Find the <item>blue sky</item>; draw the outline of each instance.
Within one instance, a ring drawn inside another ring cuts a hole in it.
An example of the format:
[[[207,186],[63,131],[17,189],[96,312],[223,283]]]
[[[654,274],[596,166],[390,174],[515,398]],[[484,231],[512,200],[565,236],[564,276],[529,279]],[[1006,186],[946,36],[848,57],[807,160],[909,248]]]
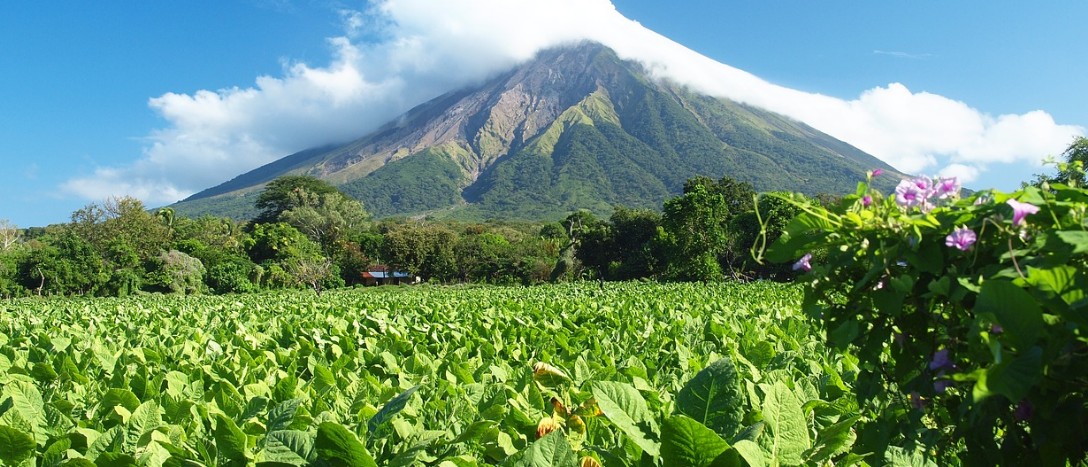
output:
[[[1083,84],[1088,66],[1081,58],[1088,34],[1077,20],[1088,16],[1088,3],[1077,1],[1035,3],[1003,1],[920,2],[752,2],[628,0],[390,0],[378,2],[259,0],[166,2],[64,2],[0,2],[0,157],[6,169],[0,173],[0,217],[23,227],[65,222],[72,211],[110,196],[134,195],[152,206],[165,204],[292,152],[323,143],[355,137],[425,99],[511,66],[544,46],[580,38],[600,39],[628,58],[642,60],[662,74],[714,93],[762,105],[798,118],[907,169],[929,174],[954,173],[972,179],[967,186],[1012,189],[1036,171],[1039,153],[1056,153],[1088,125],[1088,97]],[[725,66],[705,62],[645,28]]]

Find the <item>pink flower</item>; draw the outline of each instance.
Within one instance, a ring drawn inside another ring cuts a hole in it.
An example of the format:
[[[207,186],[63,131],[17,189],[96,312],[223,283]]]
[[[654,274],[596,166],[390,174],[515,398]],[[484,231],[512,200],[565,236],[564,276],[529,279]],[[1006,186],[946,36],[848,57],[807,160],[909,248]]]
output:
[[[942,200],[957,195],[959,192],[961,187],[956,177],[952,177],[946,178],[942,177],[937,180],[935,190],[935,195]]]
[[[1014,199],[1009,199],[1006,203],[1013,208],[1013,225],[1015,226],[1020,225],[1026,216],[1037,213],[1040,207],[1027,203],[1020,202]]]
[[[920,189],[916,183],[904,180],[899,183],[896,188],[896,203],[903,207],[912,207],[922,205],[925,201],[927,196],[924,191]]]
[[[929,177],[921,177],[915,178],[912,182],[917,188],[925,197],[929,197],[932,193],[933,189],[933,182]]]
[[[872,170],[872,177],[877,177],[883,174],[883,170],[879,168]]]
[[[946,246],[956,248],[962,251],[967,251],[977,239],[977,234],[965,226],[956,229],[946,237]]]
[[[807,253],[794,264],[792,268],[794,271],[801,270],[806,272],[811,271],[812,267],[810,261],[812,257],[812,253]]]
[[[864,207],[868,207],[872,204],[873,198],[869,195],[865,195],[862,199],[862,203]]]

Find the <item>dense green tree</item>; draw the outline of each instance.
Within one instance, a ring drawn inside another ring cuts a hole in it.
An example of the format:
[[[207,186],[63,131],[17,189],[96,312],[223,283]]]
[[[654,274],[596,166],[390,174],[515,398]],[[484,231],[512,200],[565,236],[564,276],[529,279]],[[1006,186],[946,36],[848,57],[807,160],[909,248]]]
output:
[[[105,284],[109,278],[109,273],[104,262],[92,244],[69,228],[62,228],[57,231],[47,235],[33,245],[26,260],[20,267],[20,281],[23,286],[39,295],[92,295],[97,293]]]
[[[278,222],[267,224],[255,224],[252,234],[244,240],[244,245],[252,261],[259,264],[269,261],[280,262],[284,263],[300,257],[320,255],[320,247],[294,227],[285,223]]]
[[[715,181],[709,177],[697,176],[685,182],[683,191],[685,195],[701,185],[709,193],[722,195],[728,208],[727,218],[752,210],[756,192],[753,186],[747,182],[739,181],[727,176]]]
[[[268,288],[294,287],[301,285],[312,285],[315,268],[309,267],[329,260],[322,252],[320,246],[294,227],[285,223],[279,222],[270,224],[256,224],[251,235],[245,239],[245,247],[252,261],[260,266],[255,270],[256,282]],[[334,283],[343,284],[338,267],[330,267],[329,271],[335,276]],[[297,275],[302,273],[305,277]]]
[[[244,254],[243,241],[247,235],[240,224],[228,218],[220,218],[208,216],[203,216],[195,219],[183,218],[176,218],[172,223],[175,235],[179,242],[196,241],[205,248],[211,249],[221,253],[236,254]],[[207,259],[200,257],[206,266],[208,265]],[[185,251],[190,255],[194,252]]]
[[[154,265],[148,270],[155,271],[150,276],[151,284],[166,292],[182,294],[193,294],[202,292],[204,288],[204,276],[206,272],[205,267],[199,259],[177,250],[171,250],[163,253],[153,261]]]
[[[729,236],[727,225],[730,215],[729,205],[721,194],[709,190],[707,186],[700,184],[695,184],[682,196],[668,200],[665,204],[662,225],[670,255],[667,268],[667,275],[674,279],[707,281],[720,280],[723,274],[717,257],[723,253],[728,244]]]
[[[93,204],[88,206],[74,214],[72,225],[74,231],[93,245],[95,249],[103,254],[105,259],[119,267],[134,267],[133,262],[142,263],[156,257],[167,248],[171,240],[171,231],[157,216],[149,212],[140,200],[130,197],[111,198],[100,206]]]
[[[302,188],[290,193],[293,207],[280,213],[280,220],[294,227],[319,244],[327,254],[334,254],[337,249],[341,248],[344,242],[362,230],[366,223],[368,216],[362,204],[337,192],[320,194],[311,193]]]
[[[0,298],[7,298],[26,295],[28,291],[20,282],[19,277],[19,267],[21,263],[25,261],[29,250],[22,244],[16,244],[0,251]]]
[[[457,273],[454,246],[458,239],[458,235],[447,227],[434,225],[404,224],[391,229],[384,234],[382,257],[388,265],[399,271],[417,275],[426,280],[450,281],[456,279]]]
[[[228,257],[207,268],[205,279],[208,286],[217,293],[244,293],[256,291],[261,278],[258,272],[261,268],[247,258],[237,257]]]
[[[310,176],[292,175],[287,175],[275,179],[266,184],[256,201],[255,206],[262,211],[254,220],[255,223],[266,223],[277,222],[283,212],[298,207],[299,199],[298,193],[302,191],[319,197],[323,195],[339,193],[336,187],[322,180]]]
[[[658,273],[663,253],[657,240],[659,227],[661,223],[661,215],[656,211],[645,209],[631,209],[618,206],[610,217],[613,259],[609,275],[615,280],[625,280],[650,277]]]
[[[503,282],[500,276],[504,275],[506,269],[514,261],[512,245],[504,236],[489,232],[484,232],[470,235],[461,235],[454,247],[454,253],[456,257],[459,279],[466,282],[470,281],[489,282]]]

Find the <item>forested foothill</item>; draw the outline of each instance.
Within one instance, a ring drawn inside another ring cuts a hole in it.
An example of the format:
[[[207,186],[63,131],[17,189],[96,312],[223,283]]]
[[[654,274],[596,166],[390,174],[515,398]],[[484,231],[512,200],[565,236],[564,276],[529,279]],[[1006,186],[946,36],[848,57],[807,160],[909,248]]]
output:
[[[761,228],[752,185],[727,178],[717,180],[697,176],[685,184],[683,194],[667,201],[661,211],[617,206],[609,218],[599,218],[587,210],[575,212],[558,222],[497,221],[473,222],[411,218],[372,219],[362,204],[326,182],[307,176],[283,176],[268,183],[254,202],[260,214],[248,223],[207,216],[193,219],[179,216],[169,207],[151,210],[134,198],[119,198],[89,205],[73,213],[68,223],[24,230],[4,222],[0,247],[0,293],[4,297],[43,295],[86,296],[125,296],[138,293],[217,294],[288,288],[311,288],[316,291],[363,284],[366,271],[403,272],[430,283],[530,284],[574,280],[629,280],[636,279],[713,281],[785,276],[783,267],[757,265],[748,253]],[[796,212],[773,197],[760,197],[760,210],[773,237]]]

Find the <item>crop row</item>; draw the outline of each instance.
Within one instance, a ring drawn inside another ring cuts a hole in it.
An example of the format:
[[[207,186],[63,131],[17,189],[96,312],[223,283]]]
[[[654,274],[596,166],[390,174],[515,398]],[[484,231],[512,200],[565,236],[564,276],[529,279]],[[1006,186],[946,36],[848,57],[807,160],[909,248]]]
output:
[[[14,300],[0,303],[0,444],[11,446],[0,457],[8,465],[211,465],[343,463],[361,465],[561,465],[583,459],[608,465],[741,464],[851,462],[857,409],[850,388],[855,360],[835,354],[822,343],[822,333],[799,314],[800,290],[774,283],[722,284],[581,283],[527,288],[447,287],[352,289],[316,295],[293,292],[215,297],[144,296],[121,299]]]

